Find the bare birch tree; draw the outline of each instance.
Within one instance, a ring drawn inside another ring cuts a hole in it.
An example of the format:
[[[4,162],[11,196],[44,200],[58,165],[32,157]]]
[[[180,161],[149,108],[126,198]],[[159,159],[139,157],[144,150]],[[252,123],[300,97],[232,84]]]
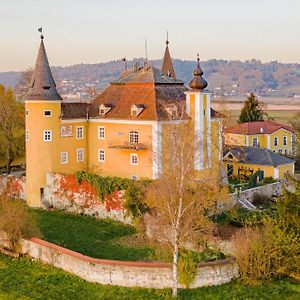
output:
[[[164,129],[163,143],[161,156],[162,172],[159,178],[149,186],[146,201],[150,208],[152,208],[157,214],[158,221],[161,226],[162,230],[166,232],[166,237],[171,245],[173,253],[173,296],[176,297],[178,288],[178,258],[180,247],[187,241],[202,243],[205,235],[212,230],[212,223],[209,216],[215,207],[218,200],[227,198],[227,187],[222,186],[220,181],[219,164],[203,170],[196,170],[199,165],[198,159],[195,155],[199,154],[199,148],[203,142],[195,138],[193,123],[186,118],[182,112],[181,115]]]

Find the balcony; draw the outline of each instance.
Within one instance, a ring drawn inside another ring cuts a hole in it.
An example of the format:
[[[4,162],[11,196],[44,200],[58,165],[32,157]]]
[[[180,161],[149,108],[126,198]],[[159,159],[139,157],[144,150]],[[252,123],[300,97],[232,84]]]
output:
[[[149,148],[148,145],[147,145],[143,143],[131,143],[127,141],[121,142],[123,141],[115,141],[117,142],[113,142],[109,143],[108,148],[114,149],[125,150],[136,150],[134,151],[146,150]]]

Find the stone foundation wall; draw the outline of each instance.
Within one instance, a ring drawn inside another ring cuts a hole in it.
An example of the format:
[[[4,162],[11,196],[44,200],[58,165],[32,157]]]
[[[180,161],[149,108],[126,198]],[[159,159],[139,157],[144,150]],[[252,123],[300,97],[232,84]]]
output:
[[[287,183],[284,181],[279,181],[281,182],[277,182],[257,187],[243,191],[236,193],[231,194],[232,202],[233,206],[237,204],[239,199],[240,200],[246,200],[251,203],[252,203],[255,194],[258,194],[263,195],[270,198],[275,197],[282,195],[283,190],[283,186]]]
[[[103,284],[108,284],[129,287],[160,288],[172,288],[172,265],[168,263],[146,262],[135,262],[95,259],[36,238],[29,240],[21,240],[22,249],[22,253],[30,256],[74,274],[88,281]],[[226,283],[239,276],[237,264],[233,258],[225,259],[225,260],[199,264],[196,272],[196,276],[190,288],[195,288],[203,286],[216,285]],[[179,287],[184,288],[184,286]]]
[[[24,200],[25,200],[25,177],[19,177],[11,175],[0,175],[0,195],[6,194],[10,197],[14,198],[18,198]]]
[[[78,184],[74,175],[64,175],[56,173],[47,173],[46,178],[46,187],[44,193],[44,197],[43,204],[47,207],[52,207],[55,209],[79,214],[83,214],[93,216],[97,218],[108,218],[128,224],[132,224],[132,218],[125,209],[125,202],[124,191],[116,191],[104,198],[104,201],[99,198],[95,189],[88,182],[83,180],[80,184]]]

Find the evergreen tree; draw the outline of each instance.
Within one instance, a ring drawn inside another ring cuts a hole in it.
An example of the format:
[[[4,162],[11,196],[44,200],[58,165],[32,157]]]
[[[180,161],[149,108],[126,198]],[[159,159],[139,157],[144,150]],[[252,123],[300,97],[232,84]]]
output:
[[[239,119],[239,123],[250,122],[259,121],[263,121],[265,113],[262,109],[263,105],[263,103],[258,100],[256,96],[252,93],[251,93],[245,102],[240,114]]]

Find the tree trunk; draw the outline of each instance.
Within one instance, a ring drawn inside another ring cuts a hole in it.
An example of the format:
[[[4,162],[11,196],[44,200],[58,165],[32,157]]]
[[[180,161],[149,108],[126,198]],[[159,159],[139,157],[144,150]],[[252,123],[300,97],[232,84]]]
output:
[[[178,231],[176,228],[175,231],[174,245],[173,252],[173,284],[172,295],[174,298],[177,297],[178,287],[178,260],[179,248],[178,235]]]
[[[11,164],[13,160],[11,158],[9,146],[8,146],[6,150],[6,170],[7,174],[10,174]]]

